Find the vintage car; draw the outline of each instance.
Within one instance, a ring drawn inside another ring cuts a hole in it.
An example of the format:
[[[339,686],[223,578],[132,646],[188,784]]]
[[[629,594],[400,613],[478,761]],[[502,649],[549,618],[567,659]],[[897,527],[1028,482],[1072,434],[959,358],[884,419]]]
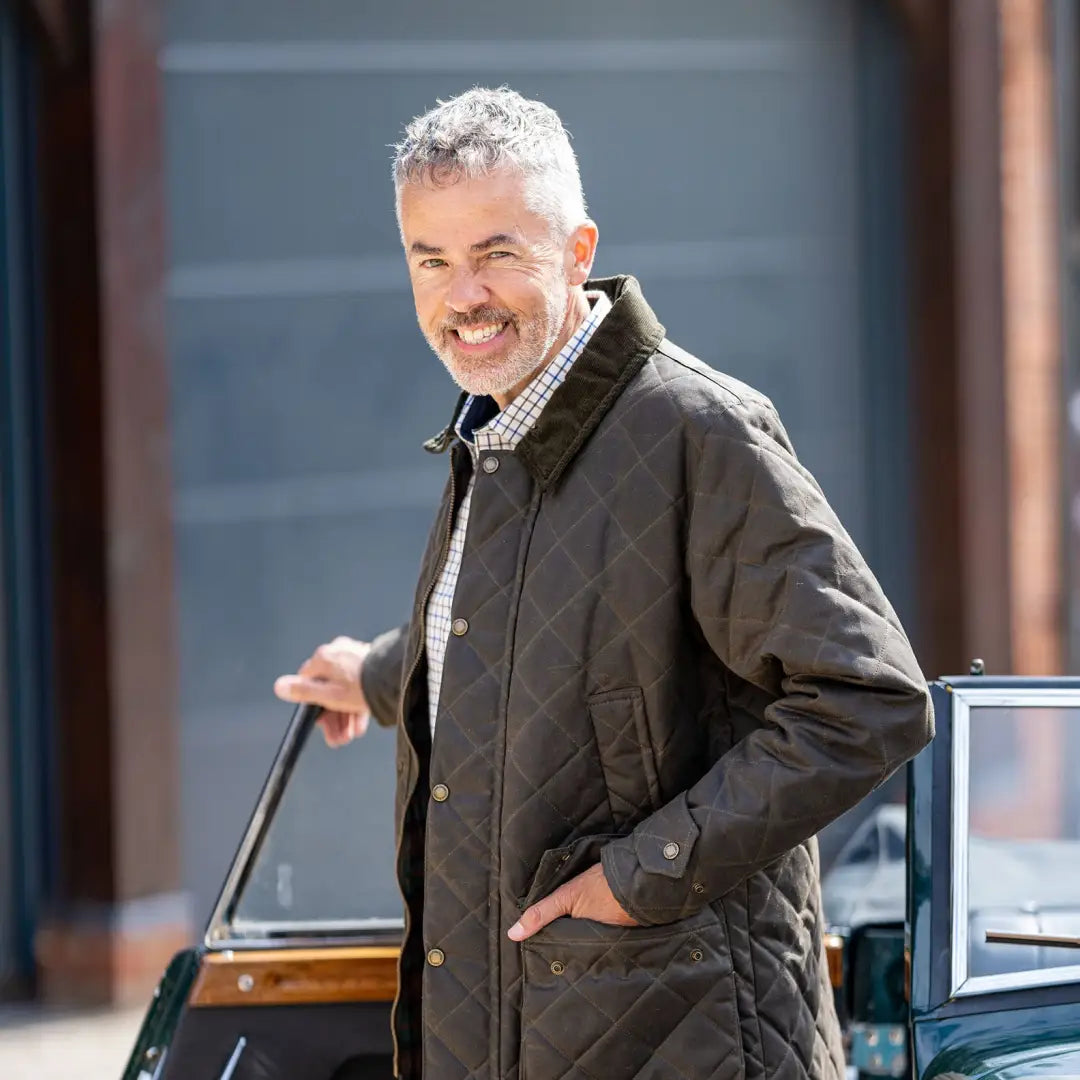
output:
[[[907,808],[882,806],[852,835],[826,879],[829,959],[853,1076],[1041,1078],[1080,1076],[1080,680],[982,677],[945,678],[931,685],[939,735],[909,768]],[[392,1076],[389,1012],[395,988],[401,917],[383,871],[349,856],[351,828],[341,811],[341,797],[357,806],[353,751],[330,751],[314,733],[317,711],[301,707],[293,717],[201,943],[174,958],[149,1008],[122,1080],[236,1080],[303,1077],[307,1080],[351,1080]]]

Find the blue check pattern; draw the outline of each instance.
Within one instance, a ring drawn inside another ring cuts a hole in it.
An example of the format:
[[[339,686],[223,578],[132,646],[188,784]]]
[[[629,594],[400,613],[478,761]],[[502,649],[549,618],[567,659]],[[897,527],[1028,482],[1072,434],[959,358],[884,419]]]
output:
[[[611,302],[604,293],[588,293],[592,311],[559,353],[506,408],[474,429],[471,421],[496,407],[490,398],[469,397],[461,411],[456,427],[458,435],[470,449],[474,466],[454,523],[448,555],[429,599],[425,617],[429,714],[432,736],[434,733],[447,643],[451,630],[453,601],[460,572],[479,453],[493,450],[513,451],[536,422],[555,389],[560,385],[611,307]]]

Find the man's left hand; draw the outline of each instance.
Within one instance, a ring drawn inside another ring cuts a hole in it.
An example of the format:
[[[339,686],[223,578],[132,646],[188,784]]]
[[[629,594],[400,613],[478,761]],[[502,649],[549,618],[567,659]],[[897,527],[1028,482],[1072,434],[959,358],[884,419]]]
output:
[[[639,925],[617,902],[608,885],[601,864],[598,863],[562,885],[548,896],[525,910],[516,924],[507,933],[512,940],[521,941],[531,936],[556,919],[565,916],[581,919],[588,919],[614,926],[635,926]]]

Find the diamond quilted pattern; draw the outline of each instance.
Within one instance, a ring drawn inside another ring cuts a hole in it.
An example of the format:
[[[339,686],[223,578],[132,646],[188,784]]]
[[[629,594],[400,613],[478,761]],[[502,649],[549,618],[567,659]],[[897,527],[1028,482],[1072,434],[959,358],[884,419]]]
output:
[[[411,913],[396,1026],[401,1076],[418,1080],[421,1036],[424,1077],[501,1080],[840,1077],[843,1061],[823,958],[814,834],[923,746],[933,732],[924,683],[895,615],[810,475],[801,468],[769,403],[751,390],[721,376],[666,342],[631,278],[593,284],[608,290],[615,305],[529,434],[496,472],[477,476],[454,607],[469,629],[448,643],[434,742],[428,752],[421,603],[437,566],[445,515],[435,525],[410,629],[381,638],[364,678],[381,721],[403,708],[400,751],[401,884]],[[526,900],[545,894],[599,857],[616,898],[643,924],[623,931],[564,918],[522,946],[504,936]],[[422,962],[432,946],[446,953],[438,968]],[[446,801],[429,799],[434,782],[448,786]],[[392,690],[403,663],[410,678]]]

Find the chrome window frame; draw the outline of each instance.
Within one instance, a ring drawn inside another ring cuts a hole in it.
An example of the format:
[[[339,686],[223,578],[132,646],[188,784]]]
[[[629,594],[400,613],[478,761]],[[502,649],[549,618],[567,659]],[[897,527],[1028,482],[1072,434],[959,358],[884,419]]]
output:
[[[284,921],[252,923],[263,931],[238,932],[235,916],[237,906],[273,820],[288,780],[321,711],[313,706],[300,706],[295,711],[274,760],[208,923],[202,943],[211,951],[235,951],[256,949],[368,944],[397,944],[404,930],[404,919],[359,918],[354,920]]]
[[[1021,689],[957,687],[953,689],[951,779],[952,914],[951,925],[951,996],[958,997],[1080,982],[1080,960],[1074,965],[984,976],[969,976],[969,897],[970,729],[972,709],[989,707],[1066,708],[1080,709],[1080,690],[1040,688]]]

